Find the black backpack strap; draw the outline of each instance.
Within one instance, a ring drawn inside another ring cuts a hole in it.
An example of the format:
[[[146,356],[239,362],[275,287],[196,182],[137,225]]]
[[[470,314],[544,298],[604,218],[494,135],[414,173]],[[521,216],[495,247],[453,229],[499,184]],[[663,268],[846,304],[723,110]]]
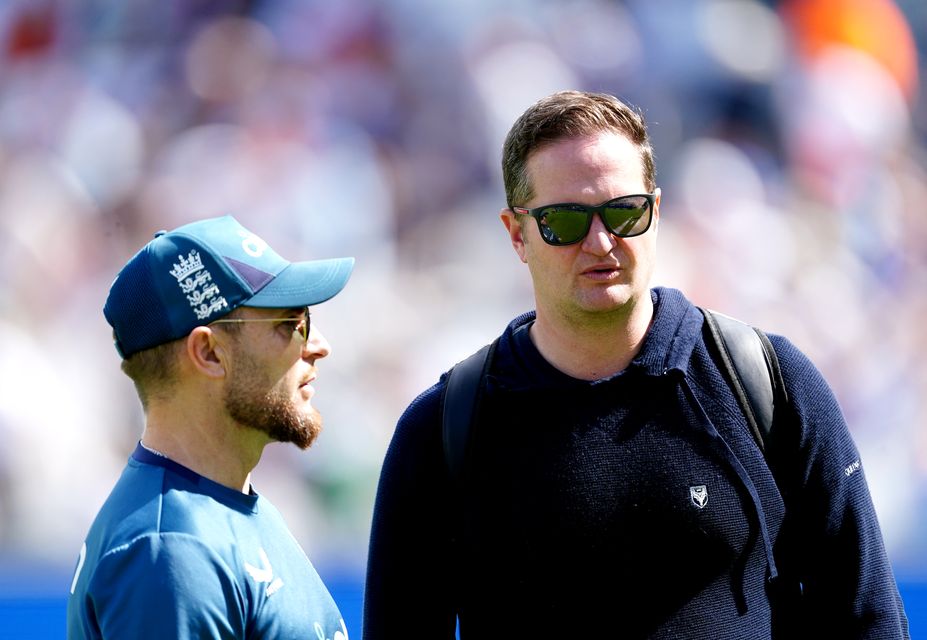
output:
[[[786,400],[785,391],[777,356],[767,336],[761,331],[733,318],[712,310],[700,308],[705,318],[707,328],[720,356],[721,363],[759,447],[765,454],[774,423],[775,411],[778,403]]]
[[[699,307],[705,318],[709,334],[720,356],[722,366],[741,407],[757,444],[764,453],[771,434],[777,405],[787,400],[777,357],[767,335],[745,323],[715,311]],[[454,366],[449,372],[443,397],[442,422],[442,437],[445,458],[452,483],[459,487],[474,416],[478,409],[483,381],[487,374],[498,338]]]
[[[465,456],[468,446],[473,419],[479,405],[483,382],[488,372],[494,351],[498,342],[498,338],[454,366],[449,372],[443,397],[442,422],[442,435],[445,458],[452,484],[459,488],[461,481]]]

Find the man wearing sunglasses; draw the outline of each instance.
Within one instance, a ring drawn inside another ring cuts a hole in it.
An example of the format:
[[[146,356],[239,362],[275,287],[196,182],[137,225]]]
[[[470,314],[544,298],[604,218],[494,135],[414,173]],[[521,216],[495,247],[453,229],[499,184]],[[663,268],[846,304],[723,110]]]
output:
[[[705,338],[702,313],[677,290],[649,287],[656,259],[661,197],[645,123],[638,113],[612,96],[570,91],[541,99],[518,119],[505,140],[502,165],[507,204],[500,215],[513,249],[531,273],[537,309],[514,320],[500,337],[482,381],[460,473],[453,474],[442,431],[447,375],[413,402],[399,420],[381,472],[371,536],[364,619],[364,640],[405,637],[453,639],[457,623],[461,638],[651,638],[722,639],[907,637],[906,621],[857,452],[831,391],[813,365],[787,339],[772,335],[790,402],[781,412],[767,462]]]
[[[347,284],[354,258],[289,263],[230,216],[197,221],[157,235],[126,263],[111,286],[104,308],[125,373],[133,380],[146,416],[145,429],[121,477],[98,514],[79,553],[68,604],[67,637],[72,640],[95,638],[321,638],[347,640],[347,632],[336,604],[276,509],[252,487],[251,473],[269,442],[288,442],[306,450],[320,432],[322,419],[312,402],[319,361],[330,354],[330,345],[310,320],[309,308],[336,295]]]

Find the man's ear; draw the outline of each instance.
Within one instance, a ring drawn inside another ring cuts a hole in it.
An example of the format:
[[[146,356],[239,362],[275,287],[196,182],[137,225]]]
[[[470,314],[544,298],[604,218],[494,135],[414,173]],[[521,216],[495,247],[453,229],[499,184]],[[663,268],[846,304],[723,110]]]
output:
[[[653,220],[653,225],[656,231],[658,227],[659,219],[659,214],[662,191],[658,186],[654,191],[655,199],[654,203]]]
[[[185,350],[190,365],[201,374],[211,378],[220,378],[225,376],[227,372],[227,365],[228,349],[217,342],[215,333],[209,327],[201,326],[193,329],[186,339]]]
[[[502,222],[509,234],[511,243],[522,262],[527,263],[525,245],[524,233],[521,225],[517,219],[515,213],[509,208],[501,209],[500,218]]]

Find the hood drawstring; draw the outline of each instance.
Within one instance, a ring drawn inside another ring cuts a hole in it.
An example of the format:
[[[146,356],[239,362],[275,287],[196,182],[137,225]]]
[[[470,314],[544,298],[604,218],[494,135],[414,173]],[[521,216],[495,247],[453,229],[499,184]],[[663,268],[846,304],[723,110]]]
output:
[[[696,409],[699,425],[712,441],[715,450],[720,452],[725,461],[736,474],[742,485],[748,492],[753,503],[757,523],[764,547],[768,568],[767,582],[771,584],[777,579],[778,575],[764,511],[759,495],[749,474],[712,423],[692,389],[686,375],[679,369],[666,370],[663,375],[670,375],[678,381],[681,405],[688,403]],[[749,536],[747,544],[735,564],[738,570],[732,577],[732,589],[740,614],[746,613],[747,609],[744,585],[747,559],[756,537],[755,532]]]

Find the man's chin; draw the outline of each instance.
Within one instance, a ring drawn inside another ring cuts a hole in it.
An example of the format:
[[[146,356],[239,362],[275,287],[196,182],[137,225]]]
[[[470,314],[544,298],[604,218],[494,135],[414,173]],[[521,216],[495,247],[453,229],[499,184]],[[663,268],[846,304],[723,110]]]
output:
[[[250,429],[265,434],[269,442],[275,442],[295,445],[302,450],[306,450],[314,443],[322,429],[321,416],[305,416],[300,420],[291,415],[288,420],[270,422],[266,421],[262,423],[246,425],[242,424],[243,428]]]
[[[225,402],[229,415],[239,424],[263,433],[272,441],[294,444],[301,449],[308,449],[315,440],[322,428],[322,419],[318,411],[307,402],[303,404],[273,393],[265,395],[247,394],[248,389],[229,388],[226,393]]]
[[[318,412],[312,409],[311,413],[302,415],[300,420],[296,423],[287,425],[279,430],[277,440],[281,442],[285,442],[293,444],[302,450],[308,449],[316,440],[322,429],[322,420]]]
[[[316,431],[310,431],[306,433],[301,437],[292,439],[289,442],[302,450],[306,450],[313,445],[317,438],[319,431],[315,430]]]

